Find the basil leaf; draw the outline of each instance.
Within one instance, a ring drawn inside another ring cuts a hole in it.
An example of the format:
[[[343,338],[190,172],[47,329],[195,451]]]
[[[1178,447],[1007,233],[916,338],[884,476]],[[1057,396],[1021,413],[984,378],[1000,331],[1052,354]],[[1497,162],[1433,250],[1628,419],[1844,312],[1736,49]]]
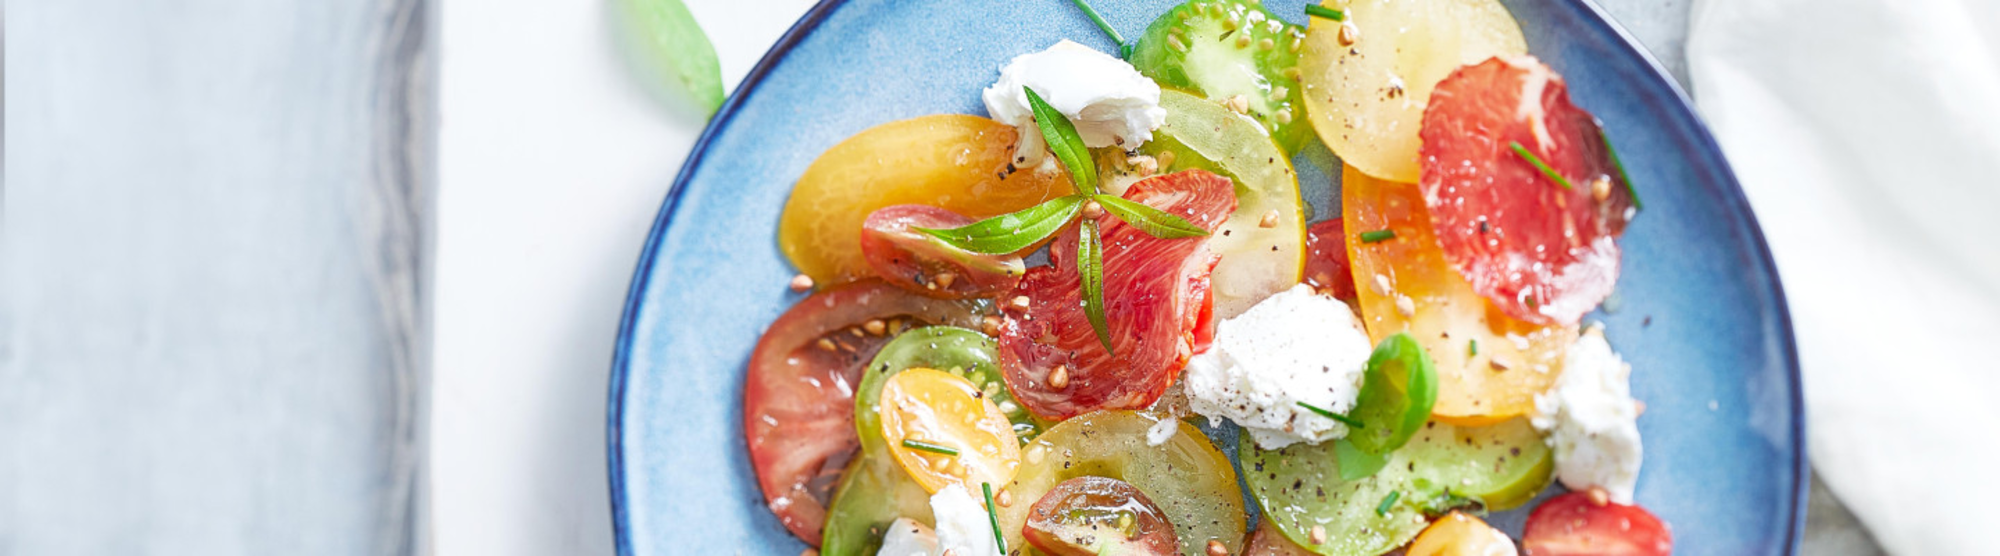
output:
[[[705,115],[713,113],[722,103],[724,98],[718,60],[714,47],[681,0],[623,0],[634,40],[644,56],[667,81],[665,85],[669,91],[678,90],[692,98]]]
[[[1424,426],[1434,405],[1437,394],[1437,380],[1432,361],[1418,342],[1406,333],[1398,333],[1383,340],[1370,356],[1356,407],[1348,415],[1367,424],[1366,428],[1351,432],[1346,438],[1358,449],[1373,454],[1386,454],[1402,446]]]
[[[1108,330],[1103,292],[1102,246],[1097,222],[1092,219],[1083,219],[1079,247],[1076,254],[1082,288],[1085,312],[1096,334],[1108,353],[1115,355]]]
[[[1050,200],[1024,210],[989,218],[964,226],[948,229],[914,228],[922,232],[938,238],[957,248],[984,254],[1001,254],[1017,252],[1053,235],[1079,213],[1085,201],[1085,197],[1073,195]]]
[[[1097,194],[1097,176],[1089,151],[1072,123],[1060,111],[1055,109],[1030,88],[1023,87],[1039,128],[1049,149],[1067,168],[1078,191],[1087,195]]]
[[[1091,197],[1107,211],[1129,224],[1157,238],[1169,239],[1208,236],[1209,232],[1177,216],[1138,202],[1107,194],[1098,194]]]
[[[1339,475],[1342,481],[1354,481],[1371,476],[1385,467],[1390,459],[1387,454],[1373,454],[1360,450],[1347,438],[1342,438],[1335,441],[1334,452]],[[1358,429],[1349,434],[1359,434]]]

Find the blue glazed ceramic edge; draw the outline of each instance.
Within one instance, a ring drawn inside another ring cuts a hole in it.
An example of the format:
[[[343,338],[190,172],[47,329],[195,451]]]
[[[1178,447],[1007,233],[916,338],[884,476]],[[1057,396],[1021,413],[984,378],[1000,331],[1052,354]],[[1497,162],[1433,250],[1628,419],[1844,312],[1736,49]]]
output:
[[[608,473],[615,545],[618,555],[632,555],[624,472],[623,424],[625,419],[625,384],[631,368],[631,350],[637,315],[641,314],[645,291],[654,272],[659,244],[676,210],[682,194],[715,136],[726,127],[741,105],[784,56],[846,0],[822,0],[787,31],[750,72],[705,128],[669,189],[637,261],[620,325],[611,368],[607,422]],[[1590,0],[1564,0],[1568,4],[1591,15],[1584,21],[1617,38],[1617,47],[1645,62],[1654,85],[1665,87],[1694,124],[1698,146],[1708,159],[1717,161],[1721,177],[1728,185],[1728,202],[1741,209],[1755,245],[1756,257],[1775,279],[1767,281],[1782,332],[1779,343],[1784,354],[1792,411],[1793,497],[1784,553],[1796,554],[1805,523],[1810,470],[1806,453],[1801,377],[1787,300],[1765,237],[1733,171],[1710,132],[1693,109],[1691,99],[1646,50],[1637,46],[1636,40]]]

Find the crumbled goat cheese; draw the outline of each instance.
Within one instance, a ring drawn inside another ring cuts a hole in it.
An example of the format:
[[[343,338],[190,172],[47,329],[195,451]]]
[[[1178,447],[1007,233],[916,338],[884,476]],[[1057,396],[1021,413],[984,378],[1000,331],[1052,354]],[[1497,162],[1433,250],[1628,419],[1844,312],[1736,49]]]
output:
[[[1566,487],[1577,491],[1603,487],[1614,503],[1631,504],[1641,464],[1643,450],[1637,424],[1638,404],[1630,395],[1629,379],[1630,367],[1611,349],[1598,328],[1591,328],[1567,350],[1561,375],[1551,390],[1536,397],[1536,415],[1531,419],[1534,426],[1549,434],[1548,440],[1555,452],[1557,477]]]
[[[1345,436],[1348,428],[1338,422],[1297,405],[1302,402],[1343,415],[1355,405],[1372,345],[1348,306],[1301,284],[1265,299],[1242,314],[1218,323],[1212,348],[1190,359],[1184,383],[1191,409],[1217,423],[1225,417],[1246,429],[1263,449],[1275,449],[1299,442],[1316,443]]]
[[[1042,51],[1015,56],[1001,71],[999,80],[982,93],[990,118],[1016,126],[1020,133],[1015,166],[1025,168],[1040,166],[1053,170],[1054,159],[1047,156],[1044,141],[1035,121],[1024,87],[1031,87],[1047,103],[1070,119],[1085,144],[1092,148],[1116,145],[1130,150],[1152,139],[1152,131],[1164,124],[1166,113],[1159,105],[1160,87],[1125,61],[1065,39]]]

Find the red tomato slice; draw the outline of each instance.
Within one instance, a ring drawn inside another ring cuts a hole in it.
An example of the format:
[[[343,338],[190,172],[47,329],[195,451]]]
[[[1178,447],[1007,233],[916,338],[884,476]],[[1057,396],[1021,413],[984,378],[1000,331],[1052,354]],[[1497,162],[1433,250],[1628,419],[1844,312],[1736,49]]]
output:
[[[919,296],[878,281],[870,280],[822,292],[803,300],[779,317],[761,337],[751,357],[745,382],[744,429],[752,461],[768,505],[791,532],[810,544],[818,545],[831,490],[859,442],[853,420],[853,391],[866,364],[891,335],[865,333],[865,324],[872,320],[975,326],[977,305],[969,301],[942,301]]]
[[[1439,242],[1448,259],[1480,294],[1514,318],[1545,325],[1573,324],[1610,294],[1618,274],[1620,252],[1614,240],[1633,216],[1633,201],[1613,162],[1595,117],[1570,102],[1563,79],[1532,57],[1496,58],[1458,69],[1434,88],[1420,130],[1421,184]],[[1567,189],[1510,147],[1517,142],[1572,184]]]
[[[876,210],[864,221],[860,242],[864,257],[876,275],[890,283],[926,296],[949,299],[991,297],[1010,290],[1021,278],[1025,269],[1020,257],[1013,255],[984,255],[957,248],[931,235],[912,229],[916,227],[938,229],[959,227],[973,223],[973,219],[942,208],[923,205],[895,205]]]
[[[1058,236],[1050,249],[1051,266],[1032,268],[1010,296],[1004,298],[999,355],[1009,388],[1016,400],[1044,419],[1059,420],[1098,409],[1134,409],[1146,407],[1162,395],[1191,355],[1206,348],[1213,335],[1209,276],[1219,257],[1206,249],[1206,238],[1159,239],[1106,214],[1099,218],[1103,243],[1105,312],[1116,357],[1104,349],[1083,311],[1077,263],[1078,227]],[[1141,180],[1126,191],[1125,198],[1174,214],[1213,232],[1236,206],[1231,180],[1199,169]],[[1030,302],[1024,310],[1012,302],[1022,296]],[[1062,379],[1054,379],[1055,370],[1062,369]]]
[[[1304,272],[1305,283],[1338,299],[1351,302],[1356,301],[1357,293],[1346,246],[1342,219],[1336,218],[1311,225],[1308,229],[1306,237],[1307,257]]]
[[[1672,536],[1669,526],[1641,507],[1610,503],[1598,506],[1586,493],[1574,492],[1551,498],[1533,511],[1525,525],[1522,546],[1527,556],[1666,556],[1672,553]]]

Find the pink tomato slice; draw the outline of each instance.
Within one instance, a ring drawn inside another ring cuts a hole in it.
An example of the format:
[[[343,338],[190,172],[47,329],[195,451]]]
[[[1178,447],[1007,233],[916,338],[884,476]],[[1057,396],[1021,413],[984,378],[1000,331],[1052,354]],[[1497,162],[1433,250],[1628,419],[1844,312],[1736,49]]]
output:
[[[1574,492],[1549,499],[1532,512],[1524,528],[1522,546],[1527,556],[1669,556],[1672,551],[1672,537],[1670,527],[1642,507],[1595,501],[1586,493]]]
[[[942,208],[923,205],[895,205],[876,210],[864,222],[860,241],[865,260],[877,276],[890,283],[911,291],[931,297],[957,299],[994,296],[1012,289],[1021,278],[1025,269],[1020,257],[1012,254],[986,255],[963,250],[913,228],[947,229],[968,225],[976,220]]]

